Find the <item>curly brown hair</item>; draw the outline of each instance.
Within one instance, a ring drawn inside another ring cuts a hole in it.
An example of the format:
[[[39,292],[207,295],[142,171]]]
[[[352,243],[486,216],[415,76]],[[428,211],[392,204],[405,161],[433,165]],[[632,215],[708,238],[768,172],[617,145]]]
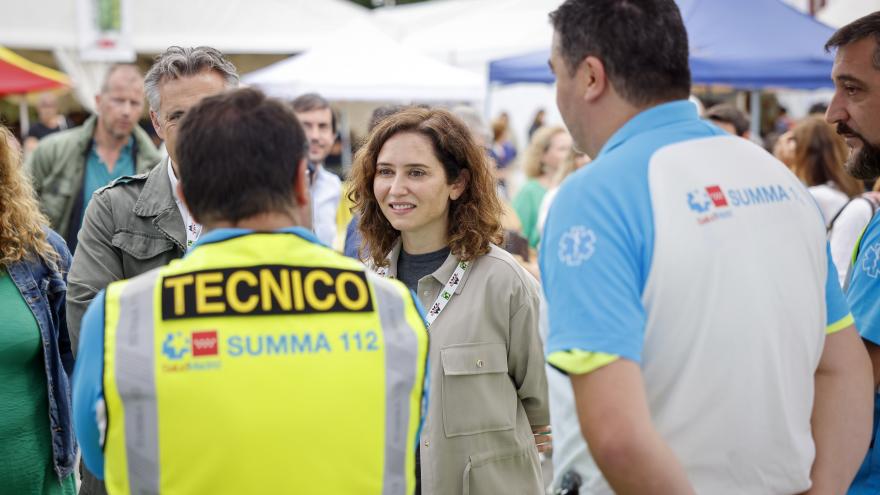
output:
[[[348,196],[354,205],[354,211],[360,215],[359,227],[369,259],[377,266],[387,265],[386,258],[400,234],[383,215],[373,190],[378,156],[385,143],[394,135],[407,132],[416,133],[426,137],[432,144],[436,158],[443,164],[447,184],[453,184],[465,169],[469,176],[465,190],[461,196],[449,204],[448,244],[452,253],[461,260],[468,261],[489,252],[491,244],[498,244],[503,240],[500,219],[502,210],[485,150],[477,146],[466,125],[451,113],[442,109],[408,108],[386,118],[374,128],[355,156],[350,181],[351,185]]]
[[[56,266],[58,255],[47,239],[45,228],[49,221],[41,212],[33,189],[21,164],[20,152],[10,145],[15,138],[5,127],[0,126],[0,265],[6,266],[37,255],[51,266]]]

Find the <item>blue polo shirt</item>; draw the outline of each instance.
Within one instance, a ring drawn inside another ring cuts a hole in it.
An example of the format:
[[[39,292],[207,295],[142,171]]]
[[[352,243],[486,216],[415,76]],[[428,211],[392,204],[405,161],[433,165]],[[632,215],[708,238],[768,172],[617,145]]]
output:
[[[699,117],[689,101],[676,101],[645,109],[620,128],[607,142],[593,162],[565,180],[550,210],[538,259],[549,308],[548,362],[568,373],[586,373],[619,358],[640,364],[653,424],[681,462],[698,493],[796,493],[808,489],[815,448],[810,430],[815,374],[826,334],[853,323],[828,253],[823,219],[808,191],[786,167],[758,146],[727,134]],[[585,489],[591,493],[611,493],[603,479]]]
[[[112,172],[108,166],[98,155],[96,146],[93,141],[88,154],[85,167],[83,189],[83,206],[82,213],[83,219],[89,202],[94,192],[120,177],[134,175],[135,171],[135,164],[133,152],[134,146],[134,137],[132,136],[121,150]]]
[[[868,224],[860,240],[858,254],[854,262],[847,298],[861,336],[876,345],[880,345],[880,271],[880,215],[875,215]],[[848,495],[874,495],[880,492],[880,453],[877,448],[880,430],[880,395],[875,395],[875,406],[873,439],[865,460],[857,474],[849,491]]]

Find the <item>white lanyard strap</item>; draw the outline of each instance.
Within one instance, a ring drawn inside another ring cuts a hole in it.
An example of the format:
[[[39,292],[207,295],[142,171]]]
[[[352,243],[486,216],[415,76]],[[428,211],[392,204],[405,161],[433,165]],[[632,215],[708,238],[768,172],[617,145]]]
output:
[[[427,327],[430,327],[435,320],[447,305],[454,294],[457,287],[463,278],[464,275],[469,266],[469,262],[461,261],[458,265],[449,280],[441,291],[429,310],[425,318]]]
[[[458,265],[448,281],[429,309],[425,318],[427,327],[430,327],[449,302],[454,294],[457,287],[463,278],[470,264],[465,261],[460,261]],[[388,267],[377,267],[375,270],[378,275],[382,277],[387,277],[388,271]]]

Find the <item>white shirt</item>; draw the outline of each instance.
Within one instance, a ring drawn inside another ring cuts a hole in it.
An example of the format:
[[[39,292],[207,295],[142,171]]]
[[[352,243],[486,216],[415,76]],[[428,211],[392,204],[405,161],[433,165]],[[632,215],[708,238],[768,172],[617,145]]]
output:
[[[332,246],[337,232],[336,216],[341,194],[341,180],[334,174],[325,170],[322,165],[317,165],[315,181],[311,188],[313,215],[313,230],[320,241],[327,246]]]
[[[198,239],[202,230],[202,226],[195,221],[178,194],[177,186],[178,180],[175,175],[170,157],[169,157],[167,169],[172,189],[173,196],[184,223],[187,239],[186,247],[188,251]]]
[[[830,225],[830,223],[834,218],[845,206],[850,199],[847,195],[835,187],[833,183],[829,183],[816,186],[809,187],[808,190],[814,198],[823,216],[825,223],[827,229]]]

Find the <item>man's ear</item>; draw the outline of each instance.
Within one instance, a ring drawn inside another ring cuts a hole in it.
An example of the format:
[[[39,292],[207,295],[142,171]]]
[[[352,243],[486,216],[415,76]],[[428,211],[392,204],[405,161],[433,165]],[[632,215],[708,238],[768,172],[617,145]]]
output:
[[[157,112],[150,110],[149,113],[152,125],[153,125],[154,129],[159,137],[164,141],[165,139],[164,131],[161,126],[159,122],[159,117]]]
[[[588,56],[582,62],[577,70],[576,77],[584,100],[592,102],[602,96],[605,92],[609,85],[603,61],[593,56]]]
[[[304,207],[308,205],[310,201],[309,180],[307,169],[307,163],[305,158],[302,158],[297,166],[297,170],[296,179],[294,187],[294,194],[295,204],[299,207]]]
[[[450,199],[454,201],[461,197],[466,190],[470,180],[470,173],[468,169],[464,169],[460,172],[459,176],[452,185],[452,189],[450,193]]]

